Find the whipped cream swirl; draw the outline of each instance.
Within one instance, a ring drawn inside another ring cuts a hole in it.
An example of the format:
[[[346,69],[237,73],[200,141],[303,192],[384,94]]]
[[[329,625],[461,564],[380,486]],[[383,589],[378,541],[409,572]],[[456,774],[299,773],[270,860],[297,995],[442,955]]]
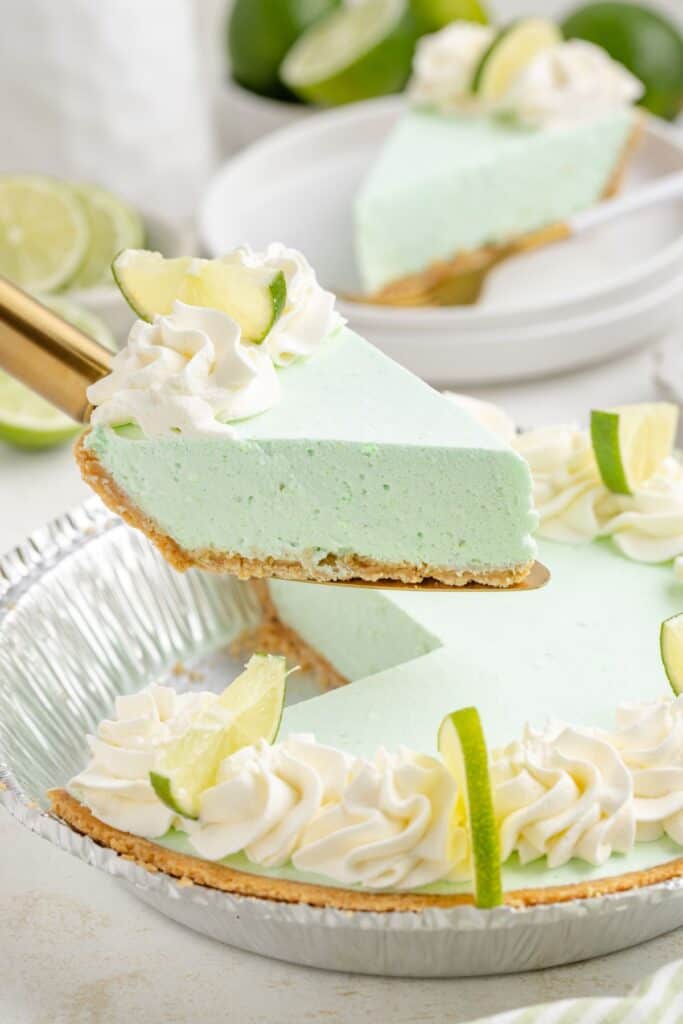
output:
[[[146,436],[237,436],[230,422],[263,413],[280,401],[280,383],[276,368],[312,355],[328,335],[344,322],[334,310],[335,297],[319,286],[313,270],[300,252],[273,243],[263,254],[243,247],[230,256],[253,270],[283,271],[287,286],[286,306],[260,345],[244,340],[238,323],[225,312],[175,301],[171,315],[157,316],[151,324],[139,320],[133,325],[126,346],[113,360],[111,373],[88,388],[88,399],[95,408],[91,420],[94,426],[136,423]]]
[[[467,835],[464,826],[451,828],[457,790],[455,781],[438,760],[402,748],[394,755],[381,748],[372,761],[358,759],[353,766],[349,782],[338,801],[333,803],[309,824],[292,859],[296,868],[323,874],[347,885],[360,884],[370,888],[415,888],[445,877],[470,877]]]
[[[537,735],[529,731],[523,741],[513,743],[492,755],[491,771],[494,805],[499,828],[502,861],[516,851],[521,862],[525,864],[545,856],[550,868],[560,867],[573,858],[580,858],[593,865],[602,865],[613,852],[628,852],[636,838],[631,774],[610,742],[585,732],[564,726],[557,734]]]
[[[315,742],[313,736],[303,734],[289,736],[283,743],[271,746],[264,741],[241,750],[225,760],[220,767],[215,785],[205,791],[201,798],[199,820],[185,828],[198,855],[211,860],[217,860],[243,850],[252,862],[265,866],[278,866],[288,861],[300,845],[303,832],[323,808],[341,799],[353,759],[343,753]]]
[[[665,833],[677,843],[683,846],[683,697],[640,704],[622,704],[617,711],[617,730],[606,737],[619,753],[632,775],[634,791],[634,811],[639,842],[655,840]]]
[[[541,51],[522,72],[504,101],[504,106],[525,123],[545,127],[561,127],[597,118],[613,110],[634,104],[645,92],[642,83],[621,64],[612,59],[604,49],[592,43],[580,40],[570,40]]]
[[[164,743],[183,734],[199,714],[205,716],[215,714],[221,719],[220,724],[227,723],[226,712],[216,707],[217,696],[206,692],[190,693],[179,695],[171,688],[153,684],[135,694],[116,697],[114,718],[102,720],[95,736],[87,736],[92,758],[87,767],[70,781],[68,788],[103,821],[115,828],[147,838],[155,838],[164,834],[179,819],[157,797],[149,781],[149,773],[155,766],[159,750]]]
[[[416,105],[433,107],[445,113],[449,112],[478,109],[479,105],[471,90],[471,82],[478,63],[496,34],[491,28],[464,21],[456,21],[435,33],[422,37],[417,44],[413,65],[413,72],[408,88],[410,98]]]

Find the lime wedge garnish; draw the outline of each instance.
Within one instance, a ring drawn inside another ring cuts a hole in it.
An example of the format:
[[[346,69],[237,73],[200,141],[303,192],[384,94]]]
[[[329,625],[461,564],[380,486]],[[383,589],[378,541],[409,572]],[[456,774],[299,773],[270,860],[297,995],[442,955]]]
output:
[[[593,410],[591,414],[591,433],[593,448],[602,479],[607,488],[615,493],[631,494],[637,486],[653,476],[672,450],[676,434],[678,421],[678,407],[670,403],[647,403],[616,407],[610,410]]]
[[[285,308],[287,297],[286,281],[283,273],[267,267],[248,267],[234,254],[221,259],[207,260],[190,257],[167,259],[157,252],[129,249],[118,254],[112,265],[114,277],[124,297],[138,317],[149,322],[157,315],[170,314],[176,299],[188,304],[216,309],[228,314],[239,324],[245,340],[261,343]]]
[[[683,612],[663,621],[660,631],[660,649],[662,662],[668,679],[674,694],[679,695],[683,692]]]
[[[75,275],[69,282],[69,288],[85,289],[104,283],[112,283],[111,262],[122,249],[142,247],[145,235],[143,223],[137,212],[117,197],[102,189],[91,185],[74,185],[73,188],[84,209],[88,221],[90,236],[84,260]]]
[[[88,221],[81,204],[70,188],[50,178],[39,176],[1,176],[0,181],[0,274],[28,290],[37,291],[53,291],[66,285],[78,270],[86,254],[89,237]]]
[[[519,20],[500,30],[480,60],[472,78],[471,91],[486,101],[497,101],[504,97],[518,76],[531,62],[538,53],[562,41],[562,35],[555,23],[546,19],[533,17]]]
[[[453,712],[445,717],[440,726],[438,737],[438,748],[445,765],[457,781],[459,792],[463,794],[467,821],[469,827],[474,875],[475,901],[478,907],[489,908],[499,905],[503,898],[499,840],[494,813],[487,750],[479,715],[475,707],[469,707]]]
[[[266,655],[254,655],[245,670],[223,693],[217,703],[221,711],[229,711],[232,715],[223,717],[213,709],[199,713],[193,725],[180,737],[167,743],[162,750],[155,770],[150,773],[150,782],[160,800],[177,813],[188,818],[198,818],[201,793],[214,784],[219,766],[223,759],[242,747],[250,745],[261,739],[273,742],[278,732],[284,707],[286,672],[285,658]]]
[[[338,105],[399,91],[409,78],[417,31],[414,20],[408,11],[405,0],[365,0],[357,5],[341,7],[314,24],[301,36],[288,53],[281,67],[281,78],[292,91],[306,101],[326,105]]]
[[[51,447],[64,442],[77,434],[82,426],[51,405],[44,399],[4,372],[0,370],[0,439],[23,448],[33,449]],[[46,306],[112,351],[116,348],[113,336],[104,323],[93,314],[72,302],[61,297],[40,295],[40,301]]]

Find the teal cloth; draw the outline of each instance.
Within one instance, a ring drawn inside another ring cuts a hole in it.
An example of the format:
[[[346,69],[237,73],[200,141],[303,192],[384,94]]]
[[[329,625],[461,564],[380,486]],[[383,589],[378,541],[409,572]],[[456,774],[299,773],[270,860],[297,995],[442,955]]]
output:
[[[606,998],[566,1000],[519,1009],[472,1021],[471,1024],[683,1024],[683,960],[670,963],[642,982],[626,998]]]

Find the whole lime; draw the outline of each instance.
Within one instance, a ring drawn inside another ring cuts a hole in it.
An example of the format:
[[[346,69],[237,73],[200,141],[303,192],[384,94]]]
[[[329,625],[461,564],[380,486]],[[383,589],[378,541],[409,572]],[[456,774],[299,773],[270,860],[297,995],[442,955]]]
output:
[[[653,113],[668,119],[675,118],[683,106],[683,35],[673,23],[652,9],[622,2],[597,2],[578,9],[565,18],[562,28],[566,38],[580,38],[599,45],[641,80],[646,90],[641,104]]]
[[[437,31],[452,22],[458,20],[464,20],[484,24],[488,24],[490,20],[485,6],[478,0],[410,0],[410,5],[420,33],[429,33]]]
[[[273,98],[289,99],[293,98],[280,79],[279,68],[288,50],[304,31],[321,17],[340,5],[340,0],[235,0],[227,25],[227,41],[232,73],[237,82],[254,92]]]

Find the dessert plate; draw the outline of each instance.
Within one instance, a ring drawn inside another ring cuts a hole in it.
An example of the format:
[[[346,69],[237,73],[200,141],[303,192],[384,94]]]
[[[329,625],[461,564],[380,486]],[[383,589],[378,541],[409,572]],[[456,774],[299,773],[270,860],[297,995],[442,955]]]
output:
[[[161,873],[150,873],[71,829],[47,812],[46,790],[65,781],[83,764],[84,736],[105,715],[116,693],[134,691],[149,680],[172,676],[176,685],[220,689],[238,668],[224,652],[227,644],[254,621],[257,609],[250,589],[234,579],[190,571],[182,576],[171,570],[149,543],[94,501],[45,527],[0,561],[0,800],[25,826],[124,885],[139,898],[180,923],[226,943],[267,956],[330,969],[402,976],[455,976],[529,970],[596,956],[639,943],[683,924],[683,878],[610,895],[519,909],[507,906],[484,912],[469,905],[430,906],[418,912],[352,912],[229,894],[176,881]],[[311,680],[300,679],[294,697],[309,697],[315,690]]]
[[[343,302],[340,306],[354,328],[417,373],[438,385],[493,382],[543,375],[597,361],[649,341],[668,328],[678,315],[683,287],[683,203],[644,212],[591,234],[520,256],[500,265],[491,275],[478,306],[405,310]],[[247,240],[257,248],[275,236],[303,250],[318,270],[321,283],[342,295],[358,292],[352,245],[352,201],[358,185],[401,111],[403,100],[392,98],[313,116],[260,142],[224,166],[214,177],[200,208],[199,225],[202,243],[215,256]],[[625,186],[626,190],[683,168],[683,137],[656,119],[648,119],[644,140],[632,163]]]

